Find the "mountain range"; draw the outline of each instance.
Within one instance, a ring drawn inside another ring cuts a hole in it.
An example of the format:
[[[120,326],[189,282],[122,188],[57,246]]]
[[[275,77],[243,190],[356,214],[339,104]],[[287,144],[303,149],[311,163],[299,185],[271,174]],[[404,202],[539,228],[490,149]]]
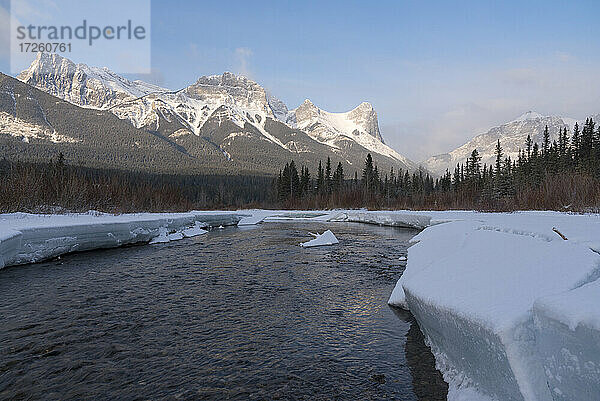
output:
[[[516,160],[520,148],[524,149],[527,136],[530,135],[533,142],[542,143],[544,130],[547,125],[550,135],[551,141],[558,140],[559,131],[566,127],[570,134],[577,121],[581,127],[583,122],[572,118],[556,116],[546,116],[530,110],[516,119],[498,126],[490,128],[487,132],[477,135],[466,143],[450,152],[433,156],[420,164],[435,176],[439,176],[445,173],[447,168],[452,173],[458,163],[464,163],[475,148],[481,157],[481,163],[489,165],[495,162],[495,148],[498,140],[500,140],[504,156]],[[595,121],[600,121],[600,114],[592,117]]]
[[[385,144],[379,129],[377,113],[369,103],[363,103],[347,113],[333,113],[322,110],[308,100],[292,110],[253,80],[227,72],[220,75],[204,76],[185,88],[173,90],[140,81],[131,81],[107,69],[78,64],[57,54],[39,53],[28,69],[19,74],[16,79],[5,75],[0,76],[0,150],[9,157],[33,160],[45,160],[62,151],[67,160],[96,167],[127,168],[174,173],[178,172],[212,174],[274,174],[292,159],[313,169],[329,156],[334,164],[341,162],[347,174],[360,173],[368,152],[383,172],[391,168],[415,171],[417,165]]]
[[[39,53],[30,66],[15,78],[0,73],[0,154],[5,158],[33,161],[46,161],[55,158],[61,151],[69,162],[94,167],[113,168],[172,173],[225,174],[275,174],[291,159],[314,170],[319,163],[330,157],[334,165],[341,162],[348,176],[361,172],[366,154],[370,153],[382,172],[392,168],[413,171],[421,167],[436,177],[464,162],[475,148],[485,164],[493,164],[495,146],[499,138],[505,155],[515,159],[529,134],[534,142],[541,143],[544,129],[547,125],[553,141],[565,126],[571,131],[576,119],[557,116],[546,116],[530,111],[513,120],[490,129],[450,152],[433,156],[418,165],[386,145],[379,129],[377,112],[365,101],[349,112],[335,113],[324,111],[307,99],[295,109],[289,109],[286,104],[253,80],[227,72],[219,75],[203,76],[187,87],[173,90],[140,81],[131,81],[107,69],[78,64],[56,54]]]

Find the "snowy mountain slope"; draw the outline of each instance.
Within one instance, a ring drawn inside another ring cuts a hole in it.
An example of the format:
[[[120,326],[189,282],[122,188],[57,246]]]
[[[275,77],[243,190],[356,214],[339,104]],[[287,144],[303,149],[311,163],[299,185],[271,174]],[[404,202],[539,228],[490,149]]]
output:
[[[130,81],[106,69],[77,64],[61,56],[40,53],[28,69],[19,74],[18,79],[55,96],[79,106],[110,111],[122,119],[129,120],[135,127],[158,133],[179,143],[196,145],[190,135],[198,137],[227,138],[227,142],[215,142],[211,143],[229,160],[236,156],[224,148],[240,142],[268,143],[285,151],[288,159],[296,158],[301,160],[310,153],[315,157],[326,159],[328,155],[344,162],[349,167],[358,169],[362,164],[367,152],[372,152],[375,160],[386,170],[390,168],[415,169],[415,164],[384,144],[378,127],[377,114],[369,104],[365,103],[348,113],[328,113],[320,110],[319,125],[309,124],[311,118],[302,114],[302,106],[290,113],[284,102],[276,98],[255,82],[228,72],[218,75],[204,76],[188,87],[175,91],[138,81]],[[226,136],[214,135],[205,126],[208,121],[216,121],[222,132],[224,121],[230,122]],[[277,127],[276,132],[269,132],[266,126]],[[293,133],[295,140],[288,140]],[[298,125],[296,115],[301,117]],[[284,140],[277,135],[289,138]]]
[[[291,111],[287,119],[289,124],[305,131],[318,142],[326,144],[334,148],[340,148],[343,142],[349,139],[362,146],[372,152],[386,156],[396,160],[407,166],[412,170],[417,167],[414,163],[385,144],[379,130],[377,114],[370,103],[364,102],[351,111],[343,113],[333,113],[322,110],[313,104],[310,100],[306,99],[299,107]]]
[[[514,120],[493,128],[485,133],[476,136],[467,143],[448,153],[432,156],[421,164],[437,176],[444,174],[447,168],[452,172],[458,163],[464,163],[474,149],[477,149],[482,158],[480,162],[488,164],[493,163],[495,159],[494,153],[497,140],[500,140],[505,156],[515,160],[518,155],[519,149],[524,149],[527,135],[531,136],[532,141],[542,144],[544,127],[548,125],[551,141],[557,139],[559,130],[566,128],[571,131],[578,120],[570,118],[555,116],[544,116],[530,110]],[[580,127],[583,122],[579,121]]]
[[[340,161],[348,177],[361,170],[367,150],[350,140],[341,150],[319,143],[301,130],[293,129],[279,120],[248,114],[245,118],[255,120],[255,125],[243,120],[231,107],[223,105],[209,114],[195,134],[181,117],[168,109],[156,108],[156,123],[137,129],[129,120],[120,118],[112,111],[79,106],[58,98],[12,77],[0,73],[0,154],[7,159],[46,162],[63,153],[68,163],[83,164],[90,167],[173,173],[192,174],[272,175],[292,159],[314,171],[320,162],[330,157],[334,166]],[[374,153],[373,159],[382,169],[399,168],[398,162]]]

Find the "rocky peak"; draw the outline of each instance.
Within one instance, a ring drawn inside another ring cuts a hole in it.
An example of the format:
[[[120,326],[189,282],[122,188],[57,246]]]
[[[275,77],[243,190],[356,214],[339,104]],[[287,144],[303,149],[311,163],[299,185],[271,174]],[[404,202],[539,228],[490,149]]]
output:
[[[22,81],[45,91],[46,92],[77,105],[98,108],[107,108],[126,100],[165,89],[139,81],[132,82],[122,77],[105,67],[90,67],[85,64],[77,64],[72,61],[57,54],[38,53],[36,58],[32,63],[29,68],[20,73],[17,78]]]
[[[243,109],[255,112],[261,112],[270,117],[275,117],[275,113],[270,104],[266,90],[261,86],[255,82],[243,76],[239,76],[229,72],[225,72],[221,75],[202,76],[193,84],[186,88],[186,93],[192,98],[209,102],[217,102],[230,105],[235,105]],[[278,108],[282,109],[282,102],[275,98],[271,97],[271,103],[277,103]]]
[[[378,117],[376,112],[371,104],[367,102],[363,102],[354,109],[348,113],[348,118],[352,121],[357,125],[363,127],[364,132],[376,138],[383,143],[383,139],[379,130],[378,121]]]
[[[317,118],[321,114],[321,110],[308,99],[305,99],[303,103],[294,111],[296,123],[300,123],[307,120]]]

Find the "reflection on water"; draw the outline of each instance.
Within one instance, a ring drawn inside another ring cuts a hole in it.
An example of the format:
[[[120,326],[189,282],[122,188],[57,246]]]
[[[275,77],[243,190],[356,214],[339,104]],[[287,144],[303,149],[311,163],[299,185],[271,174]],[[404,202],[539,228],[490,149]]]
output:
[[[408,323],[410,327],[406,336],[405,346],[405,354],[412,377],[413,390],[416,396],[419,400],[437,401],[445,401],[447,397],[448,385],[444,380],[440,372],[435,369],[435,359],[429,348],[424,342],[423,335],[413,316],[408,312],[398,308],[391,308],[398,317]]]
[[[134,247],[75,254],[47,263],[0,270],[0,346],[0,398],[24,399],[165,399],[445,399],[446,388],[433,367],[433,360],[409,314],[390,309],[385,302],[404,267],[398,257],[403,256],[414,231],[346,223],[331,224],[269,223],[256,228],[215,230],[204,236],[156,246]],[[331,247],[304,249],[297,245],[309,238],[308,231],[332,229],[341,243]]]

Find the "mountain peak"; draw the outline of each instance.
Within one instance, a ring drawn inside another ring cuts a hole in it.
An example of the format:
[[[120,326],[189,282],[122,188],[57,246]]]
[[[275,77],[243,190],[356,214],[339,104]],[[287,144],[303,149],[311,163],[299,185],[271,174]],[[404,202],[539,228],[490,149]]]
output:
[[[513,121],[518,121],[535,120],[541,118],[545,117],[544,116],[534,111],[527,111],[527,112],[523,114]]]
[[[413,163],[386,145],[379,130],[377,113],[369,102],[363,102],[348,112],[336,113],[324,111],[314,104],[307,98],[299,107],[291,111],[291,115],[288,119],[295,127],[306,131],[311,137],[319,142],[328,144],[336,147],[345,140],[344,138],[350,138],[370,151],[384,155],[400,161],[408,166],[414,167]]]
[[[551,115],[545,116],[534,111],[528,111],[516,119],[491,128],[486,132],[477,135],[461,146],[447,153],[431,157],[423,163],[425,168],[437,175],[442,175],[447,168],[452,171],[458,163],[464,163],[474,149],[477,149],[481,158],[481,163],[489,165],[495,163],[495,148],[498,140],[500,140],[505,156],[514,160],[518,158],[519,150],[524,148],[528,136],[535,142],[542,143],[544,128],[548,127],[551,141],[557,139],[559,133],[566,127],[571,130],[577,120],[571,118]]]
[[[374,110],[374,108],[371,103],[362,101],[354,110],[369,111]]]
[[[202,76],[191,86],[196,85],[203,85],[216,86],[229,87],[227,86],[236,87],[243,87],[255,90],[264,91],[264,88],[254,81],[253,81],[242,75],[237,75],[229,71],[226,71],[221,74],[210,75]]]
[[[57,54],[53,53],[52,54],[48,53],[38,52],[35,58],[28,68],[22,71],[16,78],[27,83],[36,75],[55,74],[58,72],[62,74],[73,74],[76,70],[76,64],[70,60]]]

